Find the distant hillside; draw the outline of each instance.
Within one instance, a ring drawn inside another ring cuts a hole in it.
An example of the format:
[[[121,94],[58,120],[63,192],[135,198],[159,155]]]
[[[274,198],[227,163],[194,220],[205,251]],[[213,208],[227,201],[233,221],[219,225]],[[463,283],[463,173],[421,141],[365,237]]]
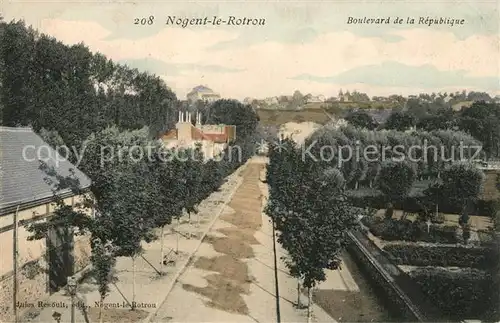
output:
[[[298,111],[284,110],[270,110],[258,109],[257,112],[259,116],[260,122],[264,125],[281,125],[290,122],[300,123],[301,122],[312,122],[320,124],[326,124],[330,120],[328,116],[319,108],[313,109],[306,109]]]
[[[303,144],[306,138],[310,136],[314,132],[322,126],[316,123],[310,122],[294,123],[296,122],[289,122],[284,124],[279,127],[279,133],[287,137],[291,136],[294,141],[300,144]]]

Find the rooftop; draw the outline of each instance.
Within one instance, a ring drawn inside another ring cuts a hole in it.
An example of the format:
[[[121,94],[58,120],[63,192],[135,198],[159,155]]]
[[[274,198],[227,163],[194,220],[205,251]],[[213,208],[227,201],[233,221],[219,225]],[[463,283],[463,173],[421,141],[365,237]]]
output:
[[[192,91],[195,92],[213,92],[213,90],[205,86],[201,85],[194,87]]]
[[[0,155],[0,214],[8,208],[43,200],[53,196],[59,182],[56,175],[67,177],[73,174],[79,182],[80,188],[88,188],[91,183],[90,179],[72,164],[61,156],[30,128],[0,127],[0,142],[1,146]],[[49,168],[54,170],[56,174],[49,174],[40,168],[43,160]],[[72,193],[70,188],[62,190],[58,190],[56,194]]]

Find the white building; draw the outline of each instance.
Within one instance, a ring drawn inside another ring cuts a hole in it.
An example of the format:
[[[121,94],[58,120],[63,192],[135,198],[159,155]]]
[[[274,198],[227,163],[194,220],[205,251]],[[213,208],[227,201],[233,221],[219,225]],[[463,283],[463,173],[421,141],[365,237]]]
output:
[[[194,103],[200,100],[209,103],[219,100],[221,98],[220,94],[215,92],[211,89],[205,86],[201,85],[198,86],[193,88],[192,91],[187,94],[187,99],[189,103]]]
[[[204,155],[206,159],[211,159],[220,155],[232,140],[236,140],[236,127],[231,125],[218,125],[202,124],[201,119],[201,113],[198,112],[193,115],[192,113],[180,111],[176,128],[169,131],[160,136],[165,147],[169,149],[186,148],[194,148],[199,144],[201,147],[201,151]],[[192,121],[195,121],[194,126]]]
[[[320,95],[316,96],[312,96],[306,100],[307,102],[305,103],[320,103],[325,102],[326,99],[325,98],[323,95]]]

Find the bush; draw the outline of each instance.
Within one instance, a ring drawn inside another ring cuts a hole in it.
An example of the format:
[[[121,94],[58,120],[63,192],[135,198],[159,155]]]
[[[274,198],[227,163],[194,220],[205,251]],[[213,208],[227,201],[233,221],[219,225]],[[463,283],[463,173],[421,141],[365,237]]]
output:
[[[443,314],[454,320],[473,319],[484,319],[485,313],[488,313],[491,309],[492,304],[491,300],[494,290],[491,283],[492,277],[488,273],[474,269],[463,269],[456,271],[452,271],[440,268],[421,268],[409,273],[410,275],[434,304],[443,311]]]
[[[385,240],[390,241],[400,240],[403,241],[420,241],[436,243],[441,243],[454,244],[458,242],[455,234],[456,230],[456,226],[445,226],[431,225],[428,233],[426,223],[417,222],[413,222],[409,220],[381,219],[377,217],[373,217],[362,222],[371,229],[370,230],[374,235]]]
[[[392,261],[399,265],[428,266],[457,267],[469,267],[481,269],[486,269],[494,267],[497,259],[492,259],[492,255],[487,248],[473,248],[445,246],[429,246],[407,245],[388,245],[383,248],[389,255]]]
[[[378,192],[363,190],[365,191],[349,191],[348,194],[349,199],[353,205],[360,207],[370,207],[378,209],[384,209],[386,206],[387,200],[385,196]],[[472,215],[489,216],[487,217],[495,218],[496,214],[496,210],[500,210],[500,203],[490,200],[478,199],[474,204]],[[394,209],[403,210],[410,213],[418,213],[423,210],[417,200],[418,198],[422,198],[423,195],[419,194],[414,194],[401,201],[397,201],[393,202]],[[450,203],[443,200],[439,205],[439,213],[457,214],[461,214],[462,211],[461,206],[455,203]],[[498,203],[498,208],[496,205]]]
[[[431,222],[437,224],[441,224],[445,222],[445,217],[443,213],[438,213],[437,216],[435,212],[433,212],[432,215]]]
[[[478,200],[476,203],[476,213],[477,215],[486,216],[492,218],[494,218],[497,210],[498,210],[498,202],[494,200]]]

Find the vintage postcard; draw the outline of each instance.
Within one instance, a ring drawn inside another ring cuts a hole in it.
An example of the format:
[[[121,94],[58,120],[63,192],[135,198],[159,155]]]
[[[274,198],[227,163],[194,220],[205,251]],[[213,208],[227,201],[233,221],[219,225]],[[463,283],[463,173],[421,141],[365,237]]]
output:
[[[226,1],[2,0],[0,10],[0,322],[467,322],[500,322],[500,25],[499,0],[337,1]]]

